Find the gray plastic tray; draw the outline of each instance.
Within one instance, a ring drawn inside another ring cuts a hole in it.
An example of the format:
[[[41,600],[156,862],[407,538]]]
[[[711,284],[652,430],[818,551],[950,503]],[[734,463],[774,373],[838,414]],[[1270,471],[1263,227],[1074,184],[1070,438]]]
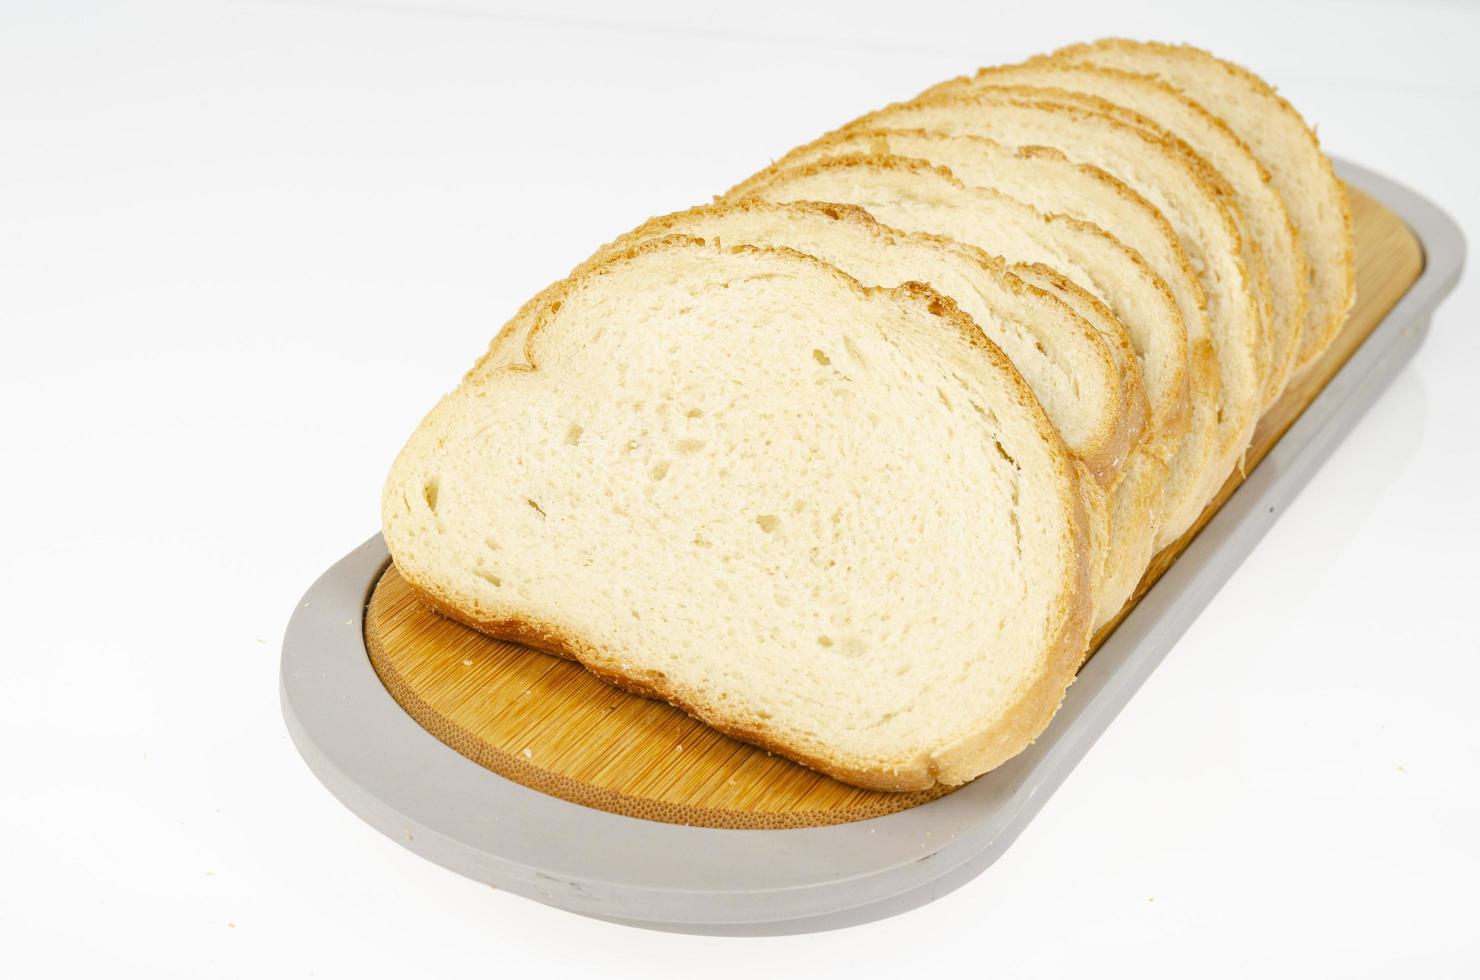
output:
[[[778,934],[823,930],[875,920],[925,904],[977,876],[1003,853],[1328,455],[1419,346],[1435,307],[1458,280],[1464,257],[1464,240],[1453,220],[1417,194],[1362,168],[1338,162],[1339,175],[1397,212],[1420,239],[1427,262],[1420,278],[1086,666],[1047,732],[1027,751],[951,795],[903,812],[851,824],[794,830],[734,830],[686,827],[611,814],[544,795],[488,771],[440,742],[405,714],[380,684],[364,649],[362,620],[368,596],[389,558],[378,534],[333,566],[306,593],[286,629],[281,669],[281,699],[288,731],[313,772],[341,802],[392,840],[453,871],[540,902],[590,916],[652,928],[712,934]]]

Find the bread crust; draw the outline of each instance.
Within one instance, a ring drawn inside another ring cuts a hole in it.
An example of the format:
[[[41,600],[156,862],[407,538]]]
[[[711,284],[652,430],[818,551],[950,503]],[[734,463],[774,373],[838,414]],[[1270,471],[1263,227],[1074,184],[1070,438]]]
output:
[[[1274,212],[1270,215],[1292,247],[1287,258],[1293,265],[1293,280],[1300,284],[1307,282],[1309,271],[1296,228],[1279,190],[1270,184],[1271,176],[1265,166],[1226,121],[1180,90],[1154,75],[1109,66],[1080,62],[1056,55],[1041,55],[1016,65],[981,68],[972,79],[958,79],[939,86],[997,84],[997,79],[1009,80],[1007,84],[1023,84],[1046,91],[1061,87],[1049,82],[1009,81],[1019,74],[1036,70],[1070,72],[1091,78],[1126,83],[1173,102],[1214,132],[1254,170]],[[1239,224],[1249,230],[1245,237],[1256,260],[1250,263],[1258,282],[1264,319],[1269,331],[1271,358],[1264,391],[1265,407],[1275,401],[1283,391],[1296,362],[1309,303],[1304,287],[1297,290],[1293,305],[1279,305],[1259,237],[1245,215]],[[1070,89],[1071,94],[1084,97],[1086,104],[1109,104],[1120,110],[1116,115],[1139,126],[1149,124],[1158,132],[1183,145],[1203,161],[1218,180],[1240,218],[1243,195],[1215,165],[1173,131],[1137,111],[1095,92]]]
[[[829,264],[794,250],[743,245],[716,246],[688,236],[670,235],[637,243],[550,290],[545,305],[535,312],[523,345],[526,366],[508,366],[505,370],[539,370],[532,345],[558,311],[563,298],[586,280],[642,255],[666,249],[702,248],[738,254],[748,252],[781,255],[820,267],[861,295],[883,294],[914,305],[955,331],[1003,377],[1019,407],[1026,412],[1047,448],[1064,488],[1065,543],[1069,557],[1053,603],[1055,632],[1040,658],[1041,671],[1021,685],[1000,718],[982,730],[960,736],[944,748],[889,765],[857,766],[817,745],[803,745],[768,727],[738,721],[697,691],[687,690],[658,671],[624,671],[616,660],[563,624],[543,621],[516,611],[501,613],[485,610],[420,575],[415,562],[396,562],[404,578],[417,595],[440,613],[493,637],[520,643],[576,661],[599,677],[631,692],[664,700],[723,733],[760,746],[853,785],[885,791],[923,790],[938,785],[957,785],[989,770],[1027,746],[1047,725],[1073,678],[1089,638],[1091,599],[1089,592],[1090,558],[1084,497],[1072,456],[1027,385],[1009,359],[951,299],[920,283],[908,282],[893,288],[865,286]],[[386,488],[387,505],[398,491],[391,481]],[[390,533],[386,540],[395,558],[396,541]]]
[[[1246,347],[1252,359],[1256,391],[1231,403],[1226,394],[1220,394],[1219,432],[1207,465],[1203,466],[1194,515],[1215,492],[1245,452],[1262,406],[1262,391],[1269,365],[1268,355],[1254,282],[1243,257],[1243,237],[1228,205],[1226,189],[1219,186],[1221,178],[1184,145],[1120,119],[1115,114],[1080,105],[1011,92],[1008,86],[995,91],[984,89],[963,93],[944,93],[917,104],[960,108],[1011,105],[1057,115],[1071,121],[1093,121],[1122,131],[1130,138],[1143,142],[1151,152],[1164,153],[1181,162],[1206,199],[1214,205],[1213,212],[1224,236],[1231,242],[1233,254],[1228,257],[1238,281],[1234,294],[1243,309],[1236,318],[1253,326],[1253,337],[1227,337],[1231,355]],[[908,110],[918,103],[899,103],[862,117],[847,127],[872,128],[888,123],[889,113]]]
[[[1206,198],[1212,202],[1223,232],[1235,245],[1235,262],[1242,292],[1247,294],[1255,312],[1253,319],[1256,329],[1253,348],[1257,372],[1262,383],[1269,374],[1271,339],[1262,313],[1268,287],[1259,280],[1260,268],[1251,268],[1247,262],[1248,244],[1242,230],[1243,220],[1232,190],[1219,172],[1182,140],[1168,133],[1145,116],[1104,99],[1056,88],[1020,85],[984,84],[974,81],[969,89],[957,92],[947,91],[914,100],[922,104],[940,105],[971,104],[1007,104],[1039,109],[1073,118],[1098,117],[1114,127],[1143,139],[1148,146],[1171,155],[1185,165]]]
[[[1098,50],[1113,50],[1134,54],[1142,50],[1171,58],[1201,61],[1238,78],[1258,94],[1267,104],[1299,127],[1315,154],[1322,177],[1340,212],[1343,234],[1338,249],[1338,293],[1327,316],[1316,323],[1307,318],[1300,347],[1292,365],[1291,377],[1298,376],[1323,354],[1343,325],[1355,299],[1355,250],[1349,197],[1329,158],[1321,149],[1317,135],[1292,104],[1267,82],[1249,69],[1190,44],[1171,44],[1122,38],[1105,38],[1097,41],[1066,46],[1051,53],[1048,57],[1078,61]]]

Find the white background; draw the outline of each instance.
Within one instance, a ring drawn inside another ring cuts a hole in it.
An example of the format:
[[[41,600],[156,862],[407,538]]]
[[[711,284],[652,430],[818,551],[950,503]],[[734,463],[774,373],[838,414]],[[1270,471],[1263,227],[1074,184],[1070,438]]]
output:
[[[929,976],[946,969],[998,975],[1477,975],[1476,881],[1480,879],[1477,593],[1480,292],[1471,276],[1438,313],[1428,344],[1271,532],[1012,849],[982,877],[932,905],[888,921],[823,935],[743,941],[666,935],[587,921],[457,878],[379,836],[329,797],[294,753],[278,713],[277,666],[282,630],[298,596],[319,572],[377,528],[379,482],[405,435],[522,299],[644,216],[699,202],[824,128],[958,72],[1108,32],[1197,42],[1260,70],[1317,123],[1326,147],[1424,191],[1476,233],[1480,11],[1460,3],[1016,4],[775,4],[507,5],[461,0],[79,3],[7,0],[0,12],[0,591],[5,603],[0,711],[0,967],[9,976],[829,975]]]

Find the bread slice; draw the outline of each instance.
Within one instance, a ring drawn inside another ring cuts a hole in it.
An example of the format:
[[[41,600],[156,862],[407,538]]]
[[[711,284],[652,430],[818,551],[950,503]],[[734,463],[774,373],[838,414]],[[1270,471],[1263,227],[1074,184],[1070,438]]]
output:
[[[941,236],[906,233],[880,225],[862,208],[815,202],[774,203],[756,200],[706,206],[655,218],[606,245],[571,274],[576,276],[645,240],[676,234],[732,244],[786,247],[824,259],[868,286],[893,286],[909,281],[921,282],[952,298],[1008,354],[1089,476],[1085,490],[1092,546],[1092,591],[1096,613],[1118,611],[1127,594],[1116,571],[1122,555],[1139,553],[1142,542],[1129,536],[1154,525],[1160,486],[1150,483],[1156,472],[1135,466],[1137,480],[1128,486],[1123,479],[1130,446],[1141,446],[1148,409],[1135,357],[1120,365],[1102,335],[1101,313],[1081,302],[1065,303],[1058,294],[1078,292],[1077,288],[1059,281],[1038,290],[1023,281],[1039,274],[1030,268],[1010,272],[1003,261],[973,247]],[[528,331],[539,303],[531,303],[513,319],[497,341],[511,356],[520,344],[512,340]],[[1118,508],[1127,517],[1112,534],[1110,489],[1141,505],[1134,510],[1122,503]],[[557,283],[544,293],[547,302],[562,285]]]
[[[923,283],[954,300],[1013,361],[1072,452],[1085,464],[1093,483],[1086,487],[1095,562],[1092,577],[1096,625],[1118,612],[1135,583],[1124,586],[1123,563],[1141,552],[1146,528],[1153,527],[1160,486],[1149,482],[1158,472],[1136,467],[1137,480],[1129,485],[1123,480],[1130,448],[1140,445],[1148,412],[1139,367],[1129,351],[1121,364],[1092,324],[1115,320],[1105,312],[1063,302],[1059,295],[1080,293],[1076,287],[1030,266],[1009,272],[1003,260],[953,239],[883,227],[861,207],[805,201],[782,203],[753,200],[702,207],[654,219],[597,252],[594,262],[646,239],[677,233],[728,244],[788,247],[823,259],[868,286],[893,286],[910,281]],[[1123,522],[1111,529],[1112,500],[1095,486],[1126,493]]]
[[[1056,59],[1151,74],[1171,84],[1228,125],[1268,171],[1273,186],[1287,206],[1304,251],[1308,302],[1294,369],[1297,374],[1321,355],[1340,329],[1355,299],[1354,245],[1348,198],[1315,134],[1289,102],[1252,72],[1191,46],[1108,38],[1095,43],[1074,45],[1053,53]]]
[[[923,160],[948,169],[965,184],[996,189],[1048,213],[1063,213],[1106,229],[1140,255],[1171,291],[1179,315],[1135,315],[1127,309],[1122,320],[1141,363],[1151,414],[1144,451],[1154,454],[1162,465],[1139,467],[1144,479],[1154,472],[1168,472],[1167,464],[1181,454],[1155,512],[1162,516],[1147,533],[1154,533],[1156,550],[1177,539],[1202,511],[1205,470],[1209,467],[1216,428],[1218,374],[1200,280],[1165,217],[1142,197],[1097,167],[1070,162],[1060,151],[1044,147],[1008,147],[980,136],[950,136],[932,131],[892,130],[843,130],[787,153],[775,166],[736,186],[727,199],[763,182],[773,171],[835,156],[873,152]],[[1093,323],[1096,315],[1076,306]]]
[[[1219,368],[1218,439],[1211,465],[1204,470],[1203,501],[1210,499],[1245,452],[1260,410],[1268,355],[1255,290],[1242,256],[1243,246],[1236,223],[1202,162],[1141,129],[1092,109],[1001,91],[946,94],[910,103],[900,103],[861,117],[846,129],[919,128],[952,134],[979,135],[1013,146],[1055,146],[1071,159],[1100,167],[1124,182],[1161,210],[1175,230],[1202,277]]]
[[[751,186],[752,195],[771,201],[818,200],[860,205],[886,224],[909,231],[942,235],[995,252],[1030,275],[1033,264],[1041,265],[1036,284],[1055,292],[1070,305],[1081,302],[1072,286],[1086,289],[1096,297],[1108,297],[1128,317],[1176,317],[1175,309],[1163,286],[1138,257],[1101,229],[1061,215],[1045,215],[1016,200],[991,190],[967,188],[946,169],[898,157],[857,155],[840,157],[772,172],[764,182]],[[1098,623],[1114,615],[1143,571],[1158,520],[1158,495],[1149,482],[1163,470],[1139,463],[1133,468],[1139,477],[1112,505],[1121,517],[1110,525],[1111,555],[1105,580],[1097,595],[1096,616]],[[1119,318],[1088,310],[1090,317],[1123,332]],[[1068,280],[1051,274],[1048,270],[1062,270]]]
[[[1308,271],[1295,227],[1280,193],[1270,182],[1270,176],[1245,143],[1221,120],[1169,84],[1154,77],[1117,69],[1038,58],[1024,64],[981,69],[975,76],[939,86],[932,91],[968,90],[985,86],[1031,86],[1038,90],[1101,98],[1132,111],[1135,119],[1150,120],[1159,134],[1179,140],[1200,156],[1227,182],[1245,240],[1254,253],[1251,266],[1264,272],[1268,285],[1264,315],[1272,330],[1271,368],[1265,384],[1264,405],[1272,404],[1284,390],[1299,350],[1307,303],[1305,287]]]
[[[481,367],[428,414],[397,458],[382,495],[385,539],[404,577],[437,609],[484,632],[568,655],[623,687],[669,700],[715,727],[859,785],[897,791],[965,782],[1019,752],[1045,727],[1073,677],[1089,631],[1085,521],[1076,464],[1011,362],[954,304],[926,287],[866,288],[825,262],[787,250],[720,246],[676,236],[648,241],[570,279],[537,313],[520,363]]]

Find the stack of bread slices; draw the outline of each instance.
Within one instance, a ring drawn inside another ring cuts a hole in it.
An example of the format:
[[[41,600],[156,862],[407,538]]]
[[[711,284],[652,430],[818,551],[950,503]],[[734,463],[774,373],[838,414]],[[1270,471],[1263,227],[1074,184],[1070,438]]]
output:
[[[863,787],[905,791],[968,781],[1021,751],[1049,724],[1097,628],[1121,611],[1155,554],[1186,533],[1244,455],[1260,414],[1327,349],[1353,301],[1353,246],[1346,197],[1312,131],[1286,101],[1252,73],[1192,47],[1107,39],[946,82],[801,146],[707,205],[654,219],[615,240],[522,307],[460,384],[422,422],[394,464],[383,494],[384,537],[403,577],[436,609],[479,630],[571,658],[628,690],[665,699],[718,728]]]

